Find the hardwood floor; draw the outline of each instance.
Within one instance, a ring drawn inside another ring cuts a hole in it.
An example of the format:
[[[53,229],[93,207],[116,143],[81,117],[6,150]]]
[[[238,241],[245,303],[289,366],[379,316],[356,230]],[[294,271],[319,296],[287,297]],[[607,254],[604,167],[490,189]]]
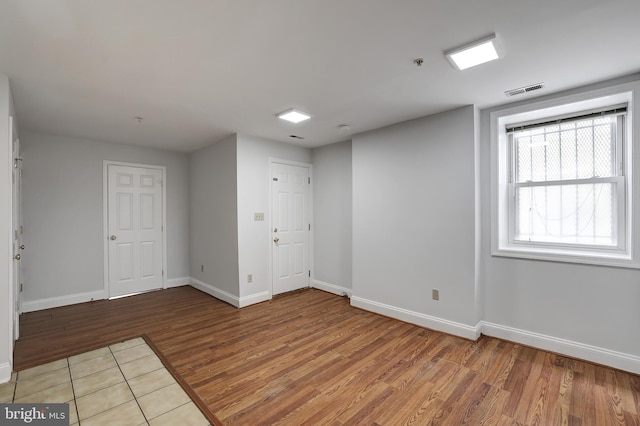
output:
[[[300,425],[305,424],[432,425],[640,425],[640,376],[487,337],[472,342],[352,308],[347,299],[312,289],[285,295],[271,301],[238,310],[190,287],[182,287],[110,301],[100,301],[25,314],[21,318],[21,336],[15,348],[15,365],[18,370],[69,356],[145,333],[171,364],[224,424]]]

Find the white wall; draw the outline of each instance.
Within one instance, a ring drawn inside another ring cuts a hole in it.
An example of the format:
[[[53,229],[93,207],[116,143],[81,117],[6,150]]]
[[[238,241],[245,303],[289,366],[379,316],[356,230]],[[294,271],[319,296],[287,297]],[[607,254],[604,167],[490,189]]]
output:
[[[269,208],[270,181],[269,170],[271,158],[311,163],[311,153],[310,149],[245,135],[237,135],[237,144],[238,223],[239,274],[241,306],[269,299],[271,295],[270,260],[270,226],[271,220]],[[254,212],[264,212],[264,221],[254,221]],[[247,274],[253,274],[252,283],[247,283]]]
[[[352,304],[406,320],[467,337],[475,337],[477,324],[475,270],[475,222],[474,107],[469,106],[440,114],[403,123],[354,136],[352,149],[353,165],[353,291]],[[431,292],[433,288],[440,289],[440,301],[432,301]]]
[[[190,276],[202,283],[195,283],[197,287],[236,306],[240,294],[238,280],[237,197],[237,184],[236,135],[192,153],[190,157],[190,187],[191,191],[190,204]]]
[[[491,191],[490,130],[489,113],[505,106],[481,111],[482,251],[485,320],[493,326],[486,328],[486,333],[561,352],[611,365],[640,372],[640,270],[505,258],[491,256]],[[640,73],[626,78],[582,88],[556,95],[535,99],[537,101],[614,85],[640,79]],[[640,109],[636,107],[633,113],[636,139],[640,134],[637,129],[640,122]],[[508,105],[510,107],[526,103],[521,102]],[[639,146],[636,140],[634,146],[637,151]],[[635,102],[640,102],[636,93]],[[637,209],[640,200],[635,200]]]
[[[7,382],[10,378],[12,367],[13,335],[12,330],[14,314],[11,289],[12,284],[11,280],[12,256],[12,227],[11,220],[12,216],[11,199],[12,195],[11,176],[11,143],[9,133],[9,118],[11,111],[11,95],[8,77],[0,73],[0,259],[5,259],[0,262],[0,302],[2,306],[0,310],[0,383]]]
[[[313,286],[339,294],[343,292],[350,294],[352,286],[352,142],[347,141],[312,149],[314,205],[313,203],[314,233]]]
[[[104,290],[103,259],[103,160],[111,160],[167,166],[167,279],[187,278],[189,274],[188,217],[189,199],[188,158],[186,154],[119,144],[115,144],[32,132],[21,132],[21,139],[23,146],[23,210],[25,250],[23,260],[24,304],[38,306],[39,301],[54,298],[62,298],[57,304],[66,304],[70,301],[84,301],[71,296]]]

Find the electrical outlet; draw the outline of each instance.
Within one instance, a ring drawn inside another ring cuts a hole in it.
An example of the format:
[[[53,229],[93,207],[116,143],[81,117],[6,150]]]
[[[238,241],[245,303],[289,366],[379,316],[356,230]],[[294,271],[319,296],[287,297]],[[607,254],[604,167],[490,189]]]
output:
[[[248,283],[252,283],[252,274],[248,274],[247,277],[247,281]]]
[[[439,301],[439,290],[437,289],[432,289],[432,299],[437,301],[438,299]]]
[[[264,221],[264,213],[262,212],[255,212],[254,215],[254,221]]]

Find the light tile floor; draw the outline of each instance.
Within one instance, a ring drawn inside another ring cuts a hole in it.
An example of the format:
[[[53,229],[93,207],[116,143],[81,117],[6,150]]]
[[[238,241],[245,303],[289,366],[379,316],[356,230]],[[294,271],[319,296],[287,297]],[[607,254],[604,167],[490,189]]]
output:
[[[170,425],[209,425],[208,421],[142,338],[137,338],[120,343],[15,373],[9,383],[0,385],[0,402],[57,403],[69,402],[70,408],[70,424],[86,426],[99,425],[120,425],[125,426],[149,425],[153,426]]]

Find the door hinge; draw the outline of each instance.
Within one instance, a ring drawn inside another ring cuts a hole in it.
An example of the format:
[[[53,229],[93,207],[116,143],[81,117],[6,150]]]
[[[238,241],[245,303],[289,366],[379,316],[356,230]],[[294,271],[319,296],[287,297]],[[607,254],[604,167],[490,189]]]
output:
[[[277,182],[278,180],[278,178],[274,178],[276,177],[272,178],[272,180]]]
[[[19,292],[22,292],[23,290],[23,283],[20,283],[19,288]]]
[[[309,269],[308,274],[309,278],[311,276],[311,272]]]
[[[164,278],[164,270],[162,270],[162,275]]]
[[[309,223],[308,228],[309,232],[311,230],[311,226]]]
[[[308,178],[308,184],[312,183],[311,182],[311,178],[309,176]]]
[[[20,309],[19,305],[19,303],[17,300],[16,303],[15,309],[18,313]]]

